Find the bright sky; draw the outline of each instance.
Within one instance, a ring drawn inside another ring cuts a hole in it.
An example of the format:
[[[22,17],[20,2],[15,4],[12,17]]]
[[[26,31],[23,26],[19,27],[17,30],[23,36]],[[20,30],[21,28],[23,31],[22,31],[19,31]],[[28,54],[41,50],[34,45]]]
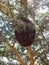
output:
[[[40,6],[39,10],[36,10],[40,13],[46,13],[48,11],[48,7],[45,6],[43,10]]]

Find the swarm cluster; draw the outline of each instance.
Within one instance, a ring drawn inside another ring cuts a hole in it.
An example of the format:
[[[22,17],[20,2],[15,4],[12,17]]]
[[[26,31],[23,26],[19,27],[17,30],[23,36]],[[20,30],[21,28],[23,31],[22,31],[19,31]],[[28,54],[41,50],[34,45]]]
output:
[[[28,19],[24,17],[21,17],[21,21],[19,22],[17,22],[17,23],[15,31],[16,40],[23,46],[28,46],[32,44],[35,38],[35,25]]]

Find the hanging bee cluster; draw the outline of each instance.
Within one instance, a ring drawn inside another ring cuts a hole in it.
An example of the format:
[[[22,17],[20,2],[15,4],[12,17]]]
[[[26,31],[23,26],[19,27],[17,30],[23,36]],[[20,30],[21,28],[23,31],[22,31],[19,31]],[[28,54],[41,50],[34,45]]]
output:
[[[16,39],[19,43],[20,45],[25,46],[31,46],[29,45],[33,44],[35,37],[35,25],[28,19],[24,17],[19,18],[22,20],[19,22],[18,21],[15,29],[15,35]]]

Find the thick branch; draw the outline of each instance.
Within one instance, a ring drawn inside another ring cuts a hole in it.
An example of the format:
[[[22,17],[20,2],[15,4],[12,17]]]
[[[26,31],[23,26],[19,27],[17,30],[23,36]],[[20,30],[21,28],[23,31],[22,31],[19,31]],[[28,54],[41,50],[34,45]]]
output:
[[[33,52],[30,45],[28,48],[28,49],[30,56],[30,65],[34,65],[33,53]]]

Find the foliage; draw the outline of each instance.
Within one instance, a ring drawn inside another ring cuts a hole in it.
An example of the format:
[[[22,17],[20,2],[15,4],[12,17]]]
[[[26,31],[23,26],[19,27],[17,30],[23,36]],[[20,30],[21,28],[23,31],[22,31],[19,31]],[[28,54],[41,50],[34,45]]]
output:
[[[1,0],[0,3],[0,64],[2,65],[6,64],[4,65],[22,65],[20,64],[25,65],[27,65],[24,63],[28,63],[26,64],[30,65],[30,62],[32,65],[32,61],[34,65],[40,65],[38,64],[43,65],[49,65],[49,0],[28,0],[27,9],[25,7],[21,1],[19,0]],[[22,20],[19,19],[19,16],[22,16],[21,15],[26,16],[30,17],[29,16],[34,19],[35,19],[35,23],[36,35],[34,43],[30,46],[28,47],[24,47],[18,44],[18,42],[16,42],[15,37],[15,33],[14,33],[17,20],[18,22]],[[6,60],[3,59],[7,59],[7,63],[6,61],[5,63]],[[26,13],[27,10],[27,15]]]

